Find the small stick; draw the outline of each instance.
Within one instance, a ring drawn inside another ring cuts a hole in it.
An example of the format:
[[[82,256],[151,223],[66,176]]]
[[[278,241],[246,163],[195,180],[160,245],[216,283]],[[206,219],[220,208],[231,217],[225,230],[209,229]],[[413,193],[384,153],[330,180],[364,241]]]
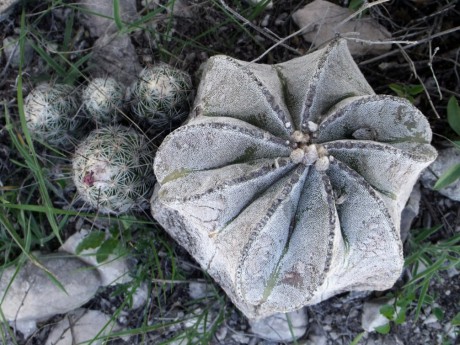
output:
[[[412,71],[419,82],[422,86],[424,91],[431,106],[434,112],[438,119],[440,119],[440,116],[435,107],[431,99],[431,97],[422,80],[418,75],[414,64],[412,60],[409,56],[404,50],[402,46],[398,44],[398,46],[403,56],[410,65]]]
[[[272,50],[283,43],[285,41],[297,35],[313,24],[311,23],[305,26],[293,33],[281,39],[265,51],[265,52],[255,59],[249,62],[246,66],[247,66],[258,61],[262,58]]]
[[[439,47],[436,47],[433,53],[432,52],[431,41],[429,41],[429,61],[428,65],[431,71],[436,84],[437,89],[439,94],[439,99],[442,100],[442,92],[441,92],[439,84],[432,66],[433,59],[435,55],[439,50]]]
[[[407,49],[426,42],[438,37],[452,33],[456,32],[456,31],[460,30],[460,26],[459,26],[440,32],[418,41],[415,43],[405,46],[404,49]],[[360,62],[359,65],[361,66],[375,62],[385,58],[389,56],[395,55],[397,53],[401,51],[399,50],[393,50],[389,52],[367,60]]]
[[[226,11],[227,11],[233,15],[246,25],[250,26],[252,28],[264,36],[277,43],[278,39],[265,30],[263,30],[257,26],[253,24],[248,20],[238,13],[232,9],[226,4],[224,0],[219,0],[219,1]],[[283,47],[297,54],[299,54],[299,52],[293,48],[287,45],[283,44],[281,44]]]
[[[355,17],[359,15],[364,11],[367,9],[372,7],[389,1],[390,0],[378,0],[371,3],[368,3],[366,0],[363,4],[357,11],[353,13],[349,16],[340,22],[334,27],[337,28],[341,26]]]

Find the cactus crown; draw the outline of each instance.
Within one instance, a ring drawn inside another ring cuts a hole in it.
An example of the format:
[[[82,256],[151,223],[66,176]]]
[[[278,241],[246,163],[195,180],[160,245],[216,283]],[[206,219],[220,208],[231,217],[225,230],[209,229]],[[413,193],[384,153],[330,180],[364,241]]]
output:
[[[74,144],[76,136],[78,137],[78,129],[84,120],[84,118],[78,114],[79,104],[79,98],[72,86],[61,84],[41,84],[29,93],[25,100],[25,114],[29,131],[41,140],[45,141],[52,145],[60,147],[68,147]]]
[[[83,104],[85,109],[96,123],[106,124],[110,124],[117,121],[117,111],[122,107],[124,100],[124,90],[122,85],[112,78],[95,78],[87,85],[83,92],[82,97]]]
[[[74,181],[78,191],[83,200],[93,207],[98,208],[100,212],[119,214],[135,209],[146,208],[155,180],[152,167],[154,156],[154,151],[142,135],[131,129],[121,126],[110,126],[93,131],[78,147],[73,162]]]
[[[131,107],[134,114],[141,119],[146,120],[149,124],[159,128],[164,128],[168,126],[173,122],[181,119],[187,115],[188,107],[188,100],[192,85],[190,76],[185,72],[172,67],[166,64],[159,64],[152,67],[148,67],[142,70],[139,75],[138,81],[133,84],[131,88]]]

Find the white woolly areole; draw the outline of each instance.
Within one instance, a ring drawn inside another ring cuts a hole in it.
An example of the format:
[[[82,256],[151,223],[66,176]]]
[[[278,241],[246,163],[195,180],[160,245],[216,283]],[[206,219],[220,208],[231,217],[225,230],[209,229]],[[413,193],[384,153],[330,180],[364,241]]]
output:
[[[171,97],[176,90],[175,89],[173,80],[169,77],[165,75],[159,75],[152,78],[152,77],[145,81],[146,87],[150,92],[147,97],[150,97],[150,95],[157,95],[160,97]]]
[[[305,151],[304,158],[304,164],[309,165],[315,163],[318,158],[317,146],[314,144],[306,146],[305,146],[303,150]]]
[[[316,160],[315,165],[316,170],[321,172],[326,171],[329,167],[329,159],[327,156],[323,156]]]

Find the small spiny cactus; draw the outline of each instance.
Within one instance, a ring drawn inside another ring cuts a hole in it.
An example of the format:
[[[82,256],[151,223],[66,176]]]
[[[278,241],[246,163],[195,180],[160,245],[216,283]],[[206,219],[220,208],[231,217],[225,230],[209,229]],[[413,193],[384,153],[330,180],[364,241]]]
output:
[[[78,146],[73,161],[73,179],[81,198],[91,206],[103,213],[121,214],[131,210],[138,210],[147,207],[155,180],[153,173],[154,150],[150,146],[144,136],[132,129],[122,126],[111,126],[95,130]]]
[[[45,83],[38,86],[29,93],[25,100],[24,109],[28,128],[33,136],[54,146],[68,148],[75,144],[81,133],[79,130],[82,126],[85,118],[79,114],[79,96],[75,89],[70,85]]]
[[[131,87],[131,107],[134,114],[139,118],[158,129],[167,128],[172,123],[182,119],[188,114],[189,96],[192,87],[190,76],[185,72],[163,63],[152,67],[147,67],[140,72],[138,79]]]
[[[116,122],[118,112],[123,105],[124,99],[124,87],[113,78],[107,77],[109,78],[96,78],[91,81],[83,91],[82,99],[84,108],[95,122],[98,124],[111,124]]]

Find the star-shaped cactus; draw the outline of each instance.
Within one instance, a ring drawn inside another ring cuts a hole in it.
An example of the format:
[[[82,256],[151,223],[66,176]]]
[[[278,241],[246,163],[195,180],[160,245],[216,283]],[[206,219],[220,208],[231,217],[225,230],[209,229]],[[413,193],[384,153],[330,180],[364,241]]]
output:
[[[345,41],[339,40],[320,50],[278,65],[267,65],[243,62],[226,56],[215,56],[208,61],[203,73],[193,111],[187,123],[166,138],[157,152],[154,168],[158,183],[152,201],[152,214],[178,242],[186,248],[230,296],[235,304],[249,317],[262,317],[316,303],[341,292],[353,290],[382,290],[390,288],[400,275],[403,263],[402,247],[399,231],[400,215],[419,173],[435,159],[437,153],[430,144],[431,130],[425,117],[407,99],[375,94],[359,70],[348,51]]]

